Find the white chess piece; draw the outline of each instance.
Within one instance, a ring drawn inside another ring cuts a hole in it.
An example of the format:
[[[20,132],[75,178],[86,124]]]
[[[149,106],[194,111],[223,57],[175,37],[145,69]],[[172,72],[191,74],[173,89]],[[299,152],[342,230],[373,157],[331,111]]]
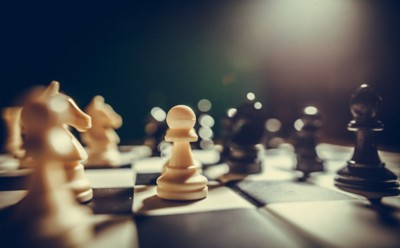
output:
[[[64,124],[75,118],[74,109],[64,94],[56,94],[49,98],[43,98],[29,104],[24,107],[21,114],[21,121],[24,126],[25,138],[25,147],[28,154],[33,158],[34,168],[27,196],[19,202],[13,212],[11,228],[15,228],[17,232],[21,232],[21,239],[15,240],[16,246],[31,247],[76,247],[84,244],[90,240],[93,234],[92,226],[89,222],[89,213],[87,208],[78,204],[70,187],[66,187],[67,180],[64,162],[76,156],[77,150],[73,140],[65,128]],[[58,83],[52,83],[50,87],[57,87]]]
[[[89,156],[85,166],[87,167],[94,166],[117,166],[121,164],[121,155],[118,149],[118,144],[120,141],[119,137],[114,130],[122,125],[122,120],[121,116],[117,114],[109,104],[106,104],[104,98],[101,96],[95,96],[88,106],[85,110],[86,113],[92,117],[92,128],[82,134],[82,141],[88,145],[88,154]]]
[[[60,84],[56,81],[52,81],[50,85],[44,90],[37,100],[43,102],[47,102],[55,108],[58,108],[68,110],[68,118],[64,118],[65,122],[62,126],[63,127],[62,131],[69,137],[72,148],[71,152],[62,157],[63,165],[66,172],[68,183],[69,181],[69,187],[73,190],[79,202],[86,202],[92,200],[93,194],[90,181],[86,177],[84,173],[84,168],[81,162],[87,159],[87,153],[80,143],[68,129],[68,126],[72,126],[81,132],[87,131],[91,126],[91,118],[82,111],[76,104],[71,97],[68,96],[59,92]],[[31,153],[27,150],[25,157],[27,159],[32,158]],[[25,126],[22,122],[23,128],[25,132]]]
[[[6,126],[6,130],[7,132],[6,137],[5,150],[16,158],[19,158],[23,157],[25,152],[22,146],[23,146],[22,135],[21,131],[20,116],[22,107],[16,106],[14,107],[9,107],[3,108],[2,113],[2,117],[5,122]]]
[[[205,198],[208,192],[207,182],[207,178],[200,174],[198,168],[195,164],[192,155],[190,143],[196,141],[198,138],[193,128],[196,121],[196,117],[193,111],[189,107],[182,105],[177,105],[168,112],[167,119],[167,123],[169,127],[165,139],[167,141],[173,142],[171,157],[165,171],[157,180],[157,196],[164,199],[173,200],[195,200]]]

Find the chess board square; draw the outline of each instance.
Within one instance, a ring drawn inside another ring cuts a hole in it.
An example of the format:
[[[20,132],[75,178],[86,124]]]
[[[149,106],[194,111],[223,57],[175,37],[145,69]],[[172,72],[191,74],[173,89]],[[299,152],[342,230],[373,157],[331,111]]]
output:
[[[236,184],[236,187],[240,192],[254,201],[260,206],[272,203],[285,202],[317,201],[336,200],[349,200],[353,198],[345,194],[317,186],[307,182],[283,181],[255,181],[245,180]]]
[[[178,201],[164,200],[156,196],[156,186],[135,186],[135,196],[133,206],[133,212],[138,215],[164,215],[210,211],[225,209],[244,208],[255,208],[254,206],[227,187],[221,186],[209,186],[208,196],[203,199],[195,201]]]
[[[182,247],[198,248],[211,247],[228,247],[232,248],[239,247],[302,247],[302,244],[297,242],[291,234],[282,229],[274,223],[274,221],[266,217],[256,209],[243,208],[241,209],[234,209],[205,212],[199,212],[187,214],[180,214],[157,216],[136,216],[136,221],[138,229],[139,242],[141,247]]]
[[[93,199],[87,205],[92,208],[94,214],[131,214],[132,205],[133,199],[133,187],[129,188],[93,188]]]
[[[350,201],[325,201],[276,203],[265,206],[264,210],[271,213],[280,218],[294,228],[308,239],[319,241],[319,246],[324,247],[399,247],[400,243],[400,213],[399,209],[389,205],[378,207],[372,207],[368,201],[352,200]],[[390,197],[394,200],[400,201],[400,197]]]

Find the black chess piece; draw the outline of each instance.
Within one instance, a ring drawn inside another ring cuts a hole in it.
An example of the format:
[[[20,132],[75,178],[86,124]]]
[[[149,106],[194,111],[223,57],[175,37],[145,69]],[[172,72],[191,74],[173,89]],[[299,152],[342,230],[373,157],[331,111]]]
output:
[[[302,172],[303,176],[299,180],[305,180],[309,177],[310,173],[322,171],[324,170],[323,160],[319,158],[316,149],[318,142],[320,134],[320,130],[322,126],[322,116],[317,108],[312,106],[307,106],[309,107],[304,108],[302,117],[295,122],[296,133],[295,140],[294,144],[297,161],[295,169]]]
[[[232,124],[232,132],[229,138],[228,144],[229,148],[229,157],[227,161],[231,173],[252,174],[260,173],[262,169],[261,165],[262,161],[259,155],[260,153],[260,144],[264,129],[264,116],[261,109],[262,107],[261,103],[256,101],[252,98],[239,107],[231,118]]]
[[[166,121],[166,114],[164,110],[159,107],[154,107],[146,118],[145,131],[146,135],[144,143],[147,146],[152,150],[152,156],[160,156],[163,149],[163,144],[165,144],[164,139],[165,134],[168,128]]]
[[[230,153],[230,149],[229,145],[233,131],[234,117],[236,115],[237,109],[235,108],[231,108],[227,110],[225,114],[221,120],[221,143],[222,141],[220,155],[220,161],[218,162],[225,162],[229,159]]]
[[[352,158],[347,162],[347,166],[338,171],[338,175],[335,179],[335,186],[345,191],[361,195],[367,198],[372,203],[379,203],[382,197],[391,196],[395,196],[400,194],[399,186],[396,175],[387,169],[378,154],[375,133],[383,130],[383,124],[377,118],[378,108],[383,99],[369,86],[364,83],[355,93],[352,97],[350,106],[352,114],[354,118],[348,125],[348,130],[356,132],[356,142],[354,152]]]

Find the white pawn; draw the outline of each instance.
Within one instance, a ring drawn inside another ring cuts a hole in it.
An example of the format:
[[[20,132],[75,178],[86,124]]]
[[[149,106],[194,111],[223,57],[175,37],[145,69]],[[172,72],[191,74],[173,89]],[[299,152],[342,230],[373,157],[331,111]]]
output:
[[[85,110],[86,113],[92,117],[92,128],[82,134],[82,141],[88,145],[88,159],[86,163],[86,167],[95,166],[117,166],[121,164],[121,155],[118,149],[118,144],[120,139],[114,129],[121,127],[122,123],[122,119],[120,115],[117,114],[109,104],[106,104],[104,98],[98,95],[93,98],[93,99]]]
[[[157,180],[157,196],[163,199],[174,200],[195,200],[205,198],[208,192],[207,182],[207,178],[200,174],[194,162],[191,151],[190,142],[197,141],[198,137],[193,128],[196,121],[196,117],[192,109],[184,105],[177,105],[170,110],[167,115],[167,123],[169,128],[165,137],[165,141],[173,142],[173,146],[170,160],[166,167],[166,171]]]

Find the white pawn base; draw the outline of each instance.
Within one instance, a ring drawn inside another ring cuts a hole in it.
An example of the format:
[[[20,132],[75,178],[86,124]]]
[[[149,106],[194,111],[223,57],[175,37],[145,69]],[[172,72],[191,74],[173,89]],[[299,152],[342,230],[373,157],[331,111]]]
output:
[[[191,166],[187,168],[179,168],[175,167],[167,166],[165,173],[157,179],[157,196],[163,199],[170,200],[178,200],[182,201],[191,200],[198,200],[207,197],[208,191],[207,182],[207,178],[202,175],[198,174],[197,170],[198,170],[197,166]]]

